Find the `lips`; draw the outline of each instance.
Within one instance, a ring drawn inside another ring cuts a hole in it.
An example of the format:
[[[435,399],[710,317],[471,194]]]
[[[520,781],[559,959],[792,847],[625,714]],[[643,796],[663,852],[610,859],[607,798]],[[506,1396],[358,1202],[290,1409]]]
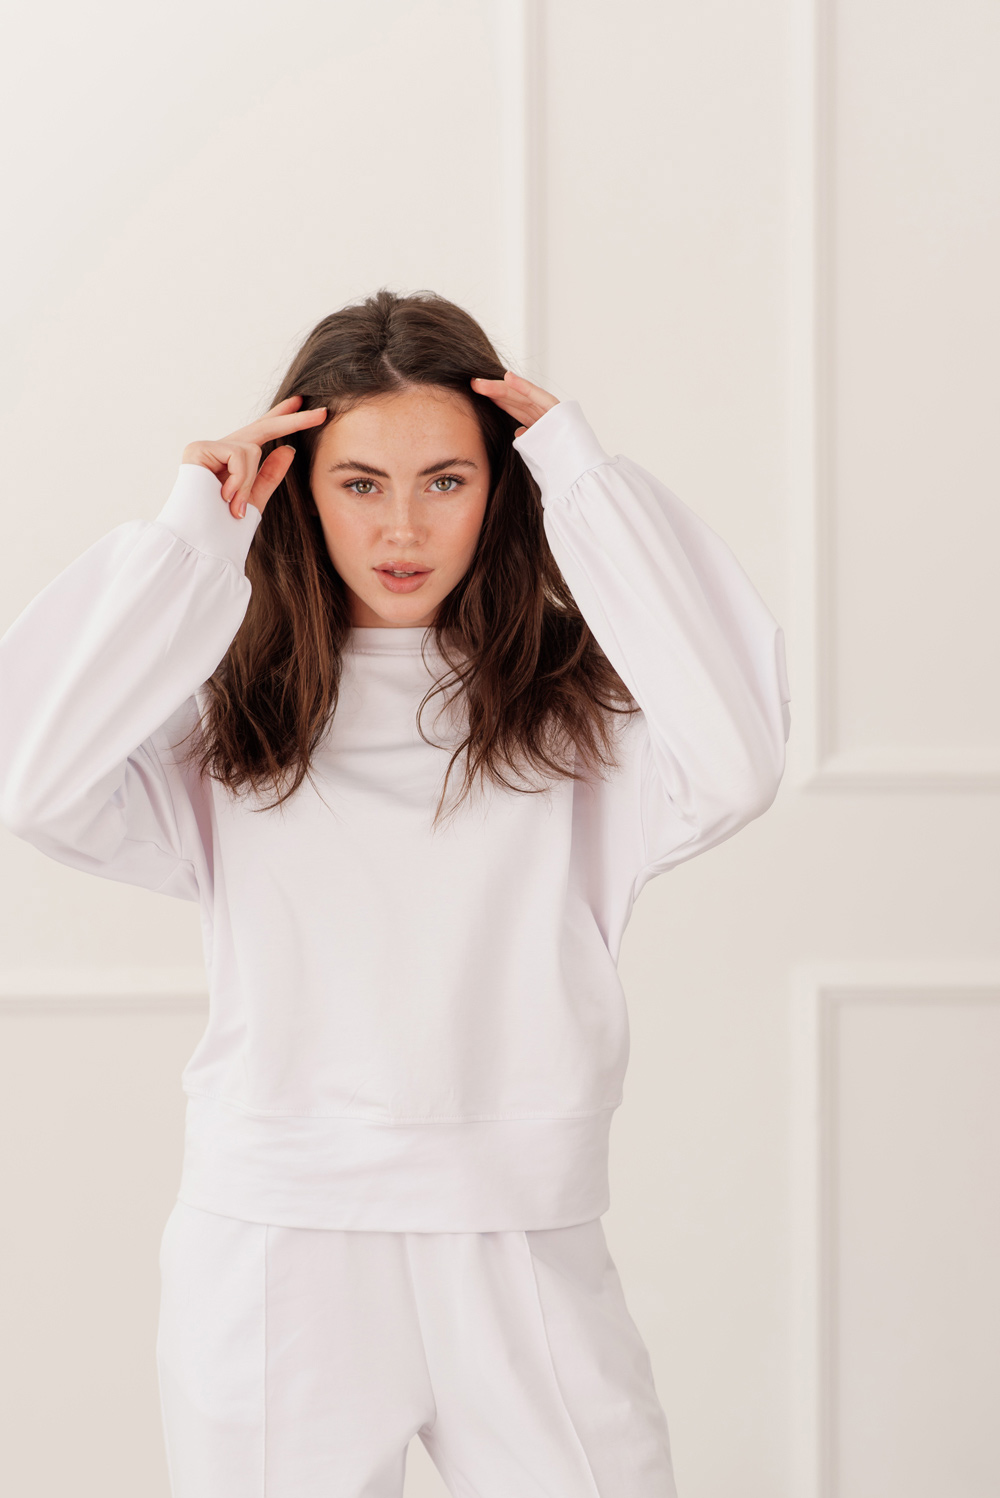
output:
[[[432,569],[422,568],[412,570],[414,575],[398,577],[393,575],[393,569],[388,566],[374,568],[386,590],[398,593],[414,591],[430,573]],[[404,570],[397,566],[395,570]]]

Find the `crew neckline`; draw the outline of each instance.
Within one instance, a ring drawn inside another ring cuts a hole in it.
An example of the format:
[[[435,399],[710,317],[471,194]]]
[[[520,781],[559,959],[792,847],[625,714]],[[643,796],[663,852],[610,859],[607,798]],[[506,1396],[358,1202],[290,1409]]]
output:
[[[426,650],[435,654],[439,654],[432,626],[395,627],[391,626],[352,626],[346,648],[361,653],[391,655],[421,655],[425,634],[427,638]]]

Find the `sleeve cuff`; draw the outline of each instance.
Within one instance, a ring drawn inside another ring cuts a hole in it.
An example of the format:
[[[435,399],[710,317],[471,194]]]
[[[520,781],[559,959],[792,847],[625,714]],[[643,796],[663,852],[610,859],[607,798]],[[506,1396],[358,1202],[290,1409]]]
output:
[[[512,443],[542,491],[543,502],[565,493],[587,471],[603,464],[615,461],[602,447],[575,400],[558,402]]]
[[[172,491],[155,520],[196,550],[231,561],[242,570],[254,535],[262,517],[261,512],[249,502],[243,519],[235,517],[221,497],[221,481],[203,465],[181,463]]]

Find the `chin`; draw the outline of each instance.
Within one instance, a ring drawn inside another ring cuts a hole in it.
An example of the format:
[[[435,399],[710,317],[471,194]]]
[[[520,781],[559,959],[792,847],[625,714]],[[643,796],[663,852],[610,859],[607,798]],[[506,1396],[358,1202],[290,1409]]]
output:
[[[388,626],[405,627],[416,627],[430,623],[436,614],[439,600],[420,600],[419,606],[415,597],[401,597],[397,600],[387,600],[384,596],[377,599],[367,598],[362,599],[365,606],[363,611],[369,624],[375,624],[376,620]]]

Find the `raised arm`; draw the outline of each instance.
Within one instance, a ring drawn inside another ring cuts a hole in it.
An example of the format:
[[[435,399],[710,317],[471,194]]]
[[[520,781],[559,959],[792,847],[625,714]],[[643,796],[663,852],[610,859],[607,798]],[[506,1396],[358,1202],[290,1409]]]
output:
[[[95,543],[36,596],[0,639],[0,822],[57,860],[99,875],[197,900],[202,852],[196,816],[187,794],[185,774],[172,753],[174,738],[196,723],[193,696],[221,662],[244,617],[252,591],[243,566],[265,502],[286,472],[293,450],[279,447],[260,465],[260,442],[325,418],[323,411],[290,412],[297,399],[220,442],[191,444],[169,497],[155,520],[125,522]]]
[[[603,450],[575,401],[563,402],[510,373],[504,381],[474,382],[523,423],[514,443],[541,489],[546,537],[592,633],[641,707],[647,733],[641,745],[642,868],[636,870],[637,884],[733,834],[772,803],[784,769],[789,699],[782,632],[727,545],[659,480],[625,456],[611,457]]]

